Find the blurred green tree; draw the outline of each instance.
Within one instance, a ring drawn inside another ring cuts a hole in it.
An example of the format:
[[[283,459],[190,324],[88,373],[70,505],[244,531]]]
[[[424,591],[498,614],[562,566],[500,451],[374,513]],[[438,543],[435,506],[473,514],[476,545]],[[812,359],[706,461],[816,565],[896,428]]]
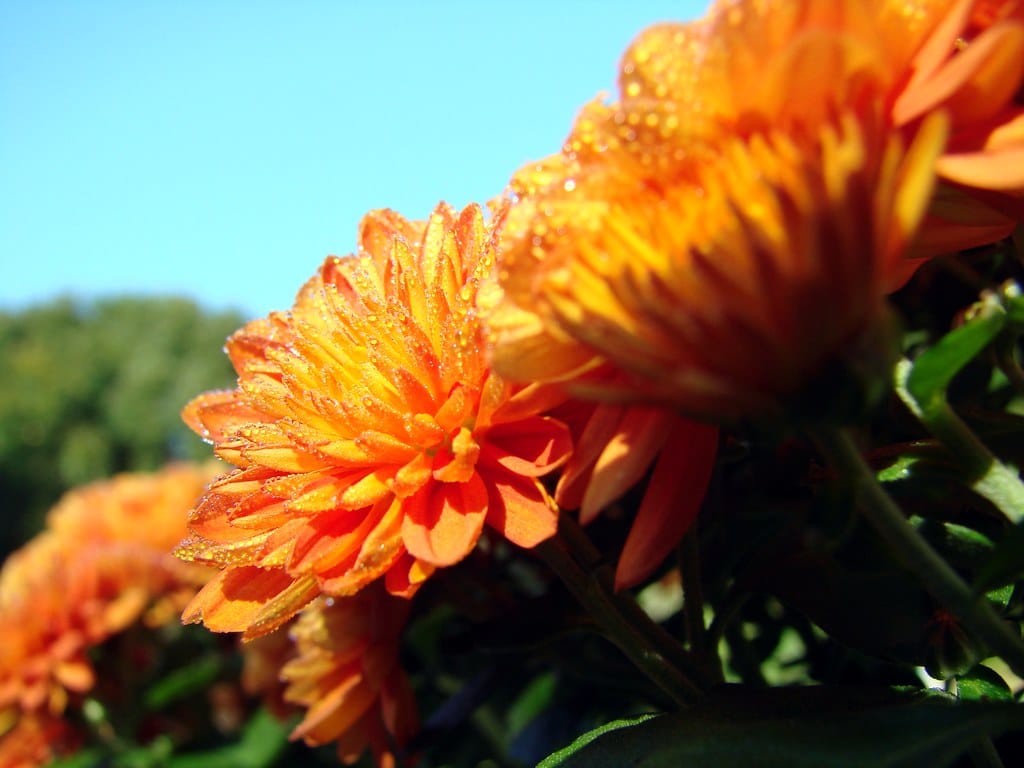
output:
[[[0,312],[0,357],[5,375],[0,376],[0,493],[3,499],[3,521],[0,525],[0,550],[12,550],[39,529],[45,511],[70,487],[120,471],[153,469],[170,459],[206,458],[212,454],[180,421],[180,409],[191,397],[207,389],[233,386],[234,374],[222,350],[225,338],[243,323],[242,315],[231,311],[210,313],[188,299],[127,297],[85,302],[61,299],[17,312]]]

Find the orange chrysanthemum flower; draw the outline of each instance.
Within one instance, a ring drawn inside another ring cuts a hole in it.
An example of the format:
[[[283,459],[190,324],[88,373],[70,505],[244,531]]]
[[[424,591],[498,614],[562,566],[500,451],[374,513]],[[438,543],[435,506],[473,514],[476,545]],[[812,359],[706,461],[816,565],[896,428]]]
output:
[[[913,71],[914,57],[944,17],[934,9],[903,16],[904,4],[817,1],[778,3],[748,1],[716,4],[704,21],[651,28],[630,48],[623,62],[620,103],[593,103],[584,110],[561,154],[519,172],[511,184],[518,200],[508,215],[501,270],[505,299],[491,321],[496,334],[494,365],[498,371],[535,380],[569,380],[577,393],[661,403],[688,413],[728,420],[776,412],[844,351],[872,332],[883,311],[885,294],[907,277],[905,254],[931,201],[937,160],[945,150],[950,109],[919,115],[911,125],[893,119],[893,105]],[[605,374],[607,364],[623,376]]]
[[[8,558],[0,575],[0,701],[0,710],[10,706],[27,713],[42,711],[54,716],[62,714],[71,695],[89,690],[94,682],[93,669],[86,651],[144,616],[151,625],[173,617],[209,575],[205,569],[182,563],[169,553],[173,543],[183,535],[187,511],[216,472],[215,466],[196,467],[178,464],[153,475],[123,475],[69,492],[48,516],[48,529]]]
[[[44,714],[34,713],[19,717],[13,709],[5,713],[0,710],[0,768],[34,768],[50,764],[54,759],[72,754],[79,747],[81,740],[65,720]]]
[[[184,616],[219,631],[245,631],[250,638],[280,625],[321,592],[337,596],[350,595],[383,576],[391,593],[410,595],[436,567],[455,564],[473,548],[485,522],[519,546],[531,547],[556,532],[556,509],[537,478],[564,463],[571,448],[566,426],[541,414],[565,397],[550,388],[514,386],[490,372],[477,300],[493,271],[497,236],[474,205],[459,213],[440,205],[427,222],[411,223],[388,211],[369,215],[361,225],[359,252],[348,258],[330,258],[301,291],[291,312],[250,323],[229,340],[228,351],[240,378],[237,391],[204,394],[185,408],[185,421],[215,444],[216,453],[241,470],[216,482],[190,518],[190,537],[180,546],[178,555],[224,569],[199,594]]]
[[[595,105],[590,110],[603,141],[634,143],[641,154],[653,151],[648,143],[660,143],[659,162],[674,163],[672,156],[694,141],[716,144],[722,137],[820,126],[838,107],[862,113],[867,105],[882,107],[888,124],[901,128],[909,139],[925,116],[941,110],[950,120],[950,139],[935,167],[946,183],[940,203],[932,208],[926,242],[914,243],[913,255],[926,255],[986,244],[1007,235],[1023,212],[1001,193],[1024,190],[1024,104],[1019,103],[1024,71],[1024,8],[1018,0],[840,0],[799,0],[795,2],[747,1],[714,3],[704,20],[653,26],[639,37],[624,57],[620,84],[623,98],[610,115],[615,126],[599,127],[609,116]]]
[[[877,346],[876,332],[884,329],[885,295],[908,278],[917,256],[991,242],[1009,233],[1014,219],[991,201],[991,190],[1018,189],[1018,164],[996,180],[980,171],[1016,150],[1017,106],[1012,102],[1023,68],[1018,2],[1003,3],[986,17],[979,3],[927,0],[922,3],[742,0],[716,3],[702,21],[652,26],[636,40],[623,58],[619,101],[586,105],[561,152],[515,175],[499,273],[505,297],[491,317],[496,371],[528,381],[562,381],[580,396],[624,404],[598,404],[555,496],[565,507],[581,503],[586,520],[656,461],[648,498],[673,499],[676,511],[639,517],[630,540],[664,543],[689,520],[704,494],[715,433],[675,414],[729,420],[775,414],[835,367],[884,364],[864,356],[837,361],[847,351]],[[658,561],[658,552],[629,542],[620,565],[620,585],[644,573],[635,563]],[[971,156],[973,175],[952,172],[969,145],[983,154]],[[935,195],[936,171],[947,179]],[[928,216],[927,237],[920,236],[920,223]],[[608,469],[626,462],[629,473]]]
[[[280,676],[287,684],[284,699],[305,708],[305,716],[292,733],[292,739],[302,738],[312,746],[337,741],[338,756],[346,764],[353,764],[367,748],[371,748],[378,766],[392,768],[399,762],[398,751],[419,728],[415,700],[407,679],[398,662],[399,637],[408,616],[409,602],[390,595],[377,583],[352,597],[320,600],[302,612],[292,630],[298,656],[284,666]]]

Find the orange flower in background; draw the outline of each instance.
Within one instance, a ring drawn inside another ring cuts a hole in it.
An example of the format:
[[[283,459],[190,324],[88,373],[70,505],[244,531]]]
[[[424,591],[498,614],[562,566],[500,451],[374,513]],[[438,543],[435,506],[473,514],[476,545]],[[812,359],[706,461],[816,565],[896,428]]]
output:
[[[905,15],[905,4],[806,1],[793,3],[733,2],[714,5],[706,19],[689,24],[659,25],[641,35],[625,56],[620,84],[622,101],[608,105],[595,102],[584,109],[561,154],[518,172],[511,184],[516,201],[507,218],[499,277],[506,296],[490,320],[495,336],[494,367],[504,375],[566,382],[579,395],[659,404],[715,419],[738,419],[775,413],[842,352],[872,334],[884,311],[884,296],[908,276],[906,252],[931,201],[937,161],[944,150],[951,120],[947,110],[919,117],[913,125],[896,125],[889,111],[912,71],[913,58],[944,17],[937,3]]]
[[[60,501],[47,515],[46,527],[62,540],[81,543],[88,541],[127,542],[167,553],[179,542],[186,527],[187,513],[204,491],[209,482],[223,472],[224,465],[214,460],[204,465],[170,464],[157,473],[124,473],[104,481],[80,487]]]
[[[250,638],[279,626],[318,594],[351,595],[382,576],[390,592],[410,596],[435,568],[455,564],[473,548],[485,522],[514,543],[529,548],[556,532],[556,508],[537,478],[565,463],[571,449],[567,427],[542,414],[565,398],[555,389],[510,384],[489,370],[477,301],[494,269],[496,234],[475,205],[458,213],[442,204],[426,222],[408,222],[390,211],[370,214],[361,225],[359,252],[348,258],[330,258],[301,291],[291,312],[250,323],[229,340],[228,352],[240,378],[237,391],[203,394],[185,409],[186,422],[214,443],[217,454],[241,470],[216,482],[190,518],[190,536],[178,549],[179,556],[224,569],[195,598],[184,617],[218,631],[245,631]]]
[[[95,684],[93,667],[87,656],[89,649],[143,618],[152,626],[174,617],[208,575],[207,569],[182,563],[169,553],[174,541],[184,534],[187,511],[217,470],[215,466],[176,465],[151,475],[124,475],[68,492],[47,518],[50,527],[6,560],[0,579],[0,709],[60,716],[72,695],[86,692]]]
[[[316,601],[300,615],[291,631],[296,647],[296,658],[284,666],[280,676],[288,684],[283,698],[305,709],[305,716],[292,733],[292,739],[301,738],[313,746],[337,741],[337,755],[346,764],[355,763],[367,748],[372,750],[377,766],[391,768],[401,762],[395,750],[407,743],[418,727],[415,699],[407,679],[398,662],[399,638],[408,616],[410,602],[388,595],[381,585],[376,584],[351,597]]]
[[[16,721],[8,722],[4,712],[0,711],[0,768],[33,768],[49,764],[57,758],[70,755],[79,747],[81,740],[65,720],[37,713],[18,717]],[[13,710],[8,710],[10,715],[17,717]]]

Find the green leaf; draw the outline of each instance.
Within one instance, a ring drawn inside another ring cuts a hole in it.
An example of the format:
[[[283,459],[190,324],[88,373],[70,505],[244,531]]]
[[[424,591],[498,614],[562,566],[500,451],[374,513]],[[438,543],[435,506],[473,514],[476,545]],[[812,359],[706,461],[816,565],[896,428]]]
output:
[[[264,709],[261,709],[249,720],[238,743],[206,752],[177,755],[167,762],[168,768],[267,768],[275,762],[286,746],[291,725],[280,721]]]
[[[47,768],[90,768],[101,765],[107,757],[104,751],[96,749],[87,749],[66,757],[55,760],[47,764]]]
[[[905,455],[899,457],[891,464],[879,471],[876,476],[877,480],[882,483],[893,482],[910,478],[912,474],[912,468],[921,458],[917,456]]]
[[[528,684],[509,707],[506,716],[507,729],[509,733],[516,734],[550,705],[557,688],[557,678],[552,672],[537,677]]]
[[[1005,680],[994,670],[983,665],[977,665],[966,674],[957,678],[959,698],[966,701],[1013,701],[1013,694]]]
[[[148,711],[159,711],[170,704],[188,697],[195,693],[209,688],[223,670],[223,661],[219,656],[209,655],[200,658],[187,666],[172,672],[157,682],[145,693],[144,706]]]
[[[924,538],[954,567],[967,569],[973,572],[983,565],[991,555],[996,546],[989,537],[980,532],[968,527],[948,522],[916,518],[911,521]]]
[[[944,392],[955,375],[990,343],[1003,328],[1006,320],[1006,312],[994,296],[978,302],[976,312],[965,324],[947,334],[939,342],[916,358],[906,381],[907,389],[921,407],[927,409],[929,404],[935,400],[944,398]]]
[[[979,592],[985,592],[1012,582],[1024,574],[1024,523],[1018,523],[996,546],[979,570],[974,581],[974,587]]]
[[[618,730],[633,727],[655,718],[655,715],[643,715],[635,718],[617,720],[598,727],[580,736],[570,745],[549,756],[536,766],[536,768],[557,768],[558,766],[583,765],[582,763],[572,762],[572,758],[577,755],[585,748],[600,737]]]
[[[688,711],[653,717],[636,722],[620,721],[579,738],[574,744],[543,761],[538,768],[679,768],[748,768],[754,764],[762,768],[909,768],[948,766],[978,739],[1013,729],[1024,728],[1024,706],[1002,703],[955,702],[937,697],[892,698],[872,705],[856,690],[804,689],[776,689],[744,696],[728,696]]]

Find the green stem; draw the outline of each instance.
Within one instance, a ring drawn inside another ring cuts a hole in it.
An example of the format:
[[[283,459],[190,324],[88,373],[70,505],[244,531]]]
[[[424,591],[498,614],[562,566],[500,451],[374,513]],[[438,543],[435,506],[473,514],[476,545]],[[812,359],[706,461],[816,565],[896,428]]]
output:
[[[904,360],[897,364],[896,381],[896,391],[904,402],[933,435],[953,453],[971,479],[972,489],[991,502],[1015,523],[1024,522],[1024,486],[1016,470],[997,459],[956,413],[942,395],[929,398],[927,403],[918,401],[911,392],[907,384],[912,367],[909,361]]]
[[[852,482],[860,500],[859,507],[863,515],[888,544],[909,570],[916,575],[928,592],[962,621],[971,632],[985,643],[990,651],[1002,657],[1018,676],[1024,675],[1024,646],[1019,635],[1002,620],[984,596],[975,594],[951,567],[931,547],[908,522],[901,511],[879,484],[848,436],[837,429],[825,428],[814,433],[815,440],[830,463]]]
[[[679,550],[680,569],[683,594],[683,605],[682,610],[687,640],[691,654],[697,664],[704,669],[709,670],[717,682],[723,682],[720,657],[708,643],[708,634],[704,619],[704,601],[702,585],[698,534],[695,526],[691,526],[682,540]]]
[[[712,682],[690,662],[679,643],[648,617],[628,593],[615,593],[612,587],[611,573],[600,561],[600,556],[575,522],[567,516],[562,516],[557,537],[540,544],[535,550],[600,626],[609,639],[653,682],[681,706],[691,705],[701,698]]]

